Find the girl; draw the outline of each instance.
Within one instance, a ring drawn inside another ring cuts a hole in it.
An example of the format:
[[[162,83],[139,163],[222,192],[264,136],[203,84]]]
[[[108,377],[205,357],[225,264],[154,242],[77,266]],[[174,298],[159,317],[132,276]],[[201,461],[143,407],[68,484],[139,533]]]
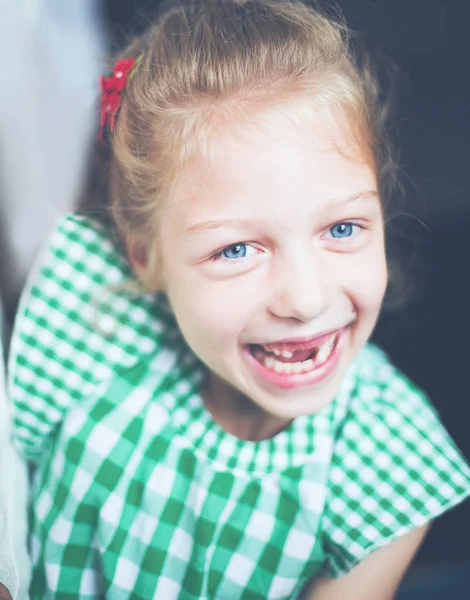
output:
[[[74,215],[61,223],[22,302],[12,346],[10,380],[16,440],[24,455],[37,463],[32,530],[32,598],[281,599],[390,599],[432,519],[469,496],[470,471],[421,391],[396,370],[379,350],[368,344],[386,291],[384,156],[375,83],[353,54],[345,28],[305,4],[275,0],[210,0],[169,7],[146,35],[129,46],[103,85],[101,137],[109,141],[109,223]],[[129,266],[148,293],[135,291]]]

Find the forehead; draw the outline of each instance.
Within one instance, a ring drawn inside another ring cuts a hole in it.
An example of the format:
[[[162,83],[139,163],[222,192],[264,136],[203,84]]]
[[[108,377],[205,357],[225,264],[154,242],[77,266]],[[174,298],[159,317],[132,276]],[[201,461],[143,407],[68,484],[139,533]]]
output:
[[[376,189],[375,173],[362,148],[357,144],[348,120],[342,114],[335,117],[313,109],[297,111],[283,107],[265,113],[221,132],[219,137],[215,136],[209,153],[196,154],[181,173],[171,195],[170,210],[177,213],[186,224],[196,217],[213,218],[211,213],[236,213],[240,217],[248,217],[257,213],[268,216],[295,208],[301,212],[305,209],[320,208],[333,199],[349,196],[366,189]]]

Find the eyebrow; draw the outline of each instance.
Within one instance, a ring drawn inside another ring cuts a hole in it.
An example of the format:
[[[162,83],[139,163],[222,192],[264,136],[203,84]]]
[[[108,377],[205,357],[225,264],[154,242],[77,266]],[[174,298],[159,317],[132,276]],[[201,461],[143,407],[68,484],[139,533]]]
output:
[[[187,229],[188,232],[193,232],[198,231],[202,229],[215,229],[223,227],[228,227],[232,226],[245,227],[252,225],[252,221],[248,219],[227,219],[222,221],[211,220],[205,221],[192,226]]]
[[[341,206],[345,206],[355,201],[361,200],[365,200],[370,201],[379,199],[379,194],[378,190],[374,189],[364,190],[345,197],[336,198],[330,199],[324,204],[329,207]]]
[[[248,227],[253,225],[253,220],[242,218],[244,219],[207,220],[196,224],[188,228],[186,232],[195,232],[203,229],[206,230],[216,229],[224,227]],[[329,199],[325,204],[330,207],[346,205],[357,200],[377,200],[379,195],[377,190],[365,190],[345,197]]]

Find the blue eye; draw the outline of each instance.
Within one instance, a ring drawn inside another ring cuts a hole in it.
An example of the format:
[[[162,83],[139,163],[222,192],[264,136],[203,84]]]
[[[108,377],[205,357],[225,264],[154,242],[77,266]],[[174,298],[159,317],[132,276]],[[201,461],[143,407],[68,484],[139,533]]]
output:
[[[354,223],[343,222],[333,225],[329,230],[332,237],[336,239],[347,238],[352,236],[354,232],[355,227],[357,227]]]
[[[230,246],[226,248],[221,252],[221,256],[227,259],[240,259],[245,257],[247,253],[247,245],[243,243],[238,243]]]

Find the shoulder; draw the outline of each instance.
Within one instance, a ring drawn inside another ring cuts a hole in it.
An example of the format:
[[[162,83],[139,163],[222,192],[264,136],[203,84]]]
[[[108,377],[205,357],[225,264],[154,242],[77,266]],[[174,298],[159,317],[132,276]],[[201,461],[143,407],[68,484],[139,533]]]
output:
[[[161,298],[148,295],[128,288],[133,277],[109,230],[97,221],[84,216],[70,215],[60,221],[34,267],[22,297],[14,328],[10,355],[8,389],[13,406],[14,436],[17,447],[28,459],[36,460],[71,406],[95,395],[95,387],[110,381],[120,371],[130,369],[140,361],[153,357],[165,344],[166,337],[174,335],[176,328],[166,305]]]
[[[390,360],[386,353],[376,346],[372,344],[367,344],[358,355],[353,365],[352,371],[359,394],[365,390],[369,390],[373,388],[385,390],[394,391],[397,384],[399,390],[404,384],[409,388],[418,389]]]
[[[323,523],[326,543],[330,550],[330,564],[332,573],[339,574],[346,572],[370,552],[428,522],[466,498],[470,493],[470,471],[464,458],[444,428],[436,411],[422,391],[390,363],[385,354],[369,345],[354,365],[353,387],[338,423],[329,478],[329,491]]]
[[[437,420],[437,413],[424,392],[393,364],[385,353],[374,345],[368,344],[357,358],[352,368],[351,378],[352,382],[346,417],[362,421],[370,416],[379,415],[391,424],[400,416],[404,418],[421,415],[419,420]]]
[[[364,449],[381,444],[387,445],[384,449],[389,455],[402,453],[406,455],[412,448],[419,451],[419,455],[428,455],[448,449],[450,459],[455,459],[456,464],[461,464],[461,458],[441,421],[438,413],[424,391],[393,365],[385,353],[373,345],[368,345],[358,358],[353,368],[351,391],[344,407],[343,417],[339,425],[341,432],[338,441],[344,438],[350,440],[350,444],[356,442]],[[409,461],[414,462],[410,456]]]

